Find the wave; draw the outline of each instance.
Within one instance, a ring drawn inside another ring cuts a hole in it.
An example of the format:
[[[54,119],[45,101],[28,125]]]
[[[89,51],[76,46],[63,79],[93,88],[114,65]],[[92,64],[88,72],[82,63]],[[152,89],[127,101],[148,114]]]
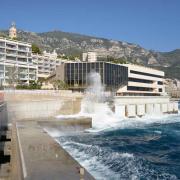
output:
[[[146,116],[139,118],[141,117],[132,118],[120,117],[114,114],[113,112],[109,111],[105,111],[103,112],[98,109],[103,109],[104,105],[97,109],[97,112],[91,114],[89,113],[85,113],[81,112],[77,114],[73,115],[60,115],[55,117],[59,119],[70,118],[77,118],[81,116],[91,117],[92,119],[92,127],[93,128],[85,130],[88,132],[94,132],[94,133],[112,130],[115,129],[134,128],[140,128],[145,126],[148,125],[156,123],[163,124],[167,124],[171,123],[180,122],[180,114],[163,114],[158,116],[152,115],[144,115]]]
[[[74,157],[74,158],[92,174],[95,178],[100,180],[104,179],[113,180],[119,179],[124,180],[131,179],[135,180],[142,179],[153,179],[172,180],[170,179],[175,180],[178,178],[176,176],[168,173],[158,171],[153,169],[150,164],[148,164],[146,160],[141,157],[138,156],[131,153],[123,152],[115,152],[113,151],[109,148],[100,147],[95,145],[89,145],[82,143],[76,142],[71,139],[71,137],[61,137],[56,140]]]

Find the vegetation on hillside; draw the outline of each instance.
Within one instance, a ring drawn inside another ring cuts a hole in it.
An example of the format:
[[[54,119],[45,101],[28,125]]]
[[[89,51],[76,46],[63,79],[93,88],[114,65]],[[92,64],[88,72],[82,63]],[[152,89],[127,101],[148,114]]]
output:
[[[108,40],[108,39],[89,36],[73,33],[64,32],[60,31],[56,31],[41,33],[37,33],[29,32],[21,30],[18,30],[18,37],[23,41],[35,44],[36,45],[44,50],[52,52],[55,48],[58,54],[65,54],[64,59],[69,60],[73,60],[78,59],[75,57],[80,57],[83,52],[94,51],[98,51],[102,53],[105,57],[109,56],[114,58],[108,60],[109,62],[120,63],[132,63],[140,65],[149,66],[161,69],[161,70],[165,70],[166,77],[172,78],[176,78],[180,79],[180,71],[179,73],[180,65],[180,49],[175,50],[170,52],[158,52],[145,49],[135,44],[120,41]],[[0,36],[8,36],[8,31],[1,31]],[[41,53],[41,49],[33,48],[35,53]],[[103,57],[102,60],[106,60]]]
[[[42,54],[42,52],[39,47],[35,44],[32,44],[32,52],[38,54]]]
[[[107,62],[109,62],[117,64],[128,64],[128,61],[124,58],[116,58],[109,56],[107,58]]]

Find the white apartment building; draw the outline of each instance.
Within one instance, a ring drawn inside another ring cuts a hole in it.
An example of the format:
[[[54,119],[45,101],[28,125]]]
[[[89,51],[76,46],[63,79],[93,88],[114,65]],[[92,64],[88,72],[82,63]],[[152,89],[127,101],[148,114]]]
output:
[[[25,84],[29,84],[30,81],[36,81],[37,79],[37,66],[33,63],[31,55],[32,51],[31,48],[31,44],[30,44],[23,42],[2,38],[0,36],[0,85],[6,86],[10,83],[11,79],[15,79],[20,83]]]
[[[162,71],[151,68],[141,66],[130,64],[125,64],[124,66],[128,67],[128,80],[127,84],[118,89],[117,94],[118,95],[147,95],[152,96],[165,95],[164,76],[164,72]]]
[[[95,52],[86,52],[88,53],[83,53],[82,55],[82,59],[83,61],[92,62],[96,62],[97,60],[97,53]]]
[[[60,65],[62,61],[60,61],[62,60],[57,58],[57,54],[54,50],[53,53],[48,53],[45,51],[44,50],[43,54],[32,54],[32,57],[33,63],[37,65],[38,67],[38,75],[37,73],[38,78],[47,78],[50,74],[56,70],[56,67]]]

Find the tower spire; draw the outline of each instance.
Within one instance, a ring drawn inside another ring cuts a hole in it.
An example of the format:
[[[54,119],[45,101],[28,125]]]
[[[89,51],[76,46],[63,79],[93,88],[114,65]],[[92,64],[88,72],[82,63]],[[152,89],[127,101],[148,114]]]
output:
[[[16,25],[14,21],[11,23],[11,26],[9,30],[9,37],[13,39],[13,38],[17,38],[17,34]]]

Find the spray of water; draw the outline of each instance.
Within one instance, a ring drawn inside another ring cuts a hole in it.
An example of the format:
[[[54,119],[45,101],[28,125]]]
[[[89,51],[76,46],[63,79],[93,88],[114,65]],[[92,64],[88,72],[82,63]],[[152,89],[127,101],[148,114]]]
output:
[[[89,86],[86,90],[84,99],[82,101],[80,114],[87,115],[92,117],[92,122],[94,130],[95,129],[101,129],[101,130],[109,128],[112,124],[117,123],[118,123],[118,121],[114,114],[108,105],[108,104],[106,101],[107,94],[106,93],[104,90],[104,86],[102,85],[101,78],[100,74],[95,72],[91,72],[88,77]]]

